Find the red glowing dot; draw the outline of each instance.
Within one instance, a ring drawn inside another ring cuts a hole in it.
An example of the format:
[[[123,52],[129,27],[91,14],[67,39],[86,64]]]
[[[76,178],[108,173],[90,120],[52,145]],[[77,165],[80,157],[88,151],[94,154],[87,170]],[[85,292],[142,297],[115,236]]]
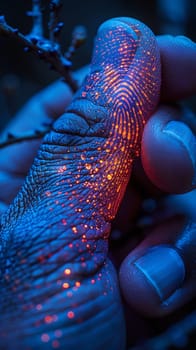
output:
[[[92,279],[91,282],[93,284],[95,284],[95,279]]]
[[[69,319],[73,319],[75,316],[74,312],[73,311],[69,311],[67,314],[67,315]]]
[[[64,272],[66,275],[70,275],[71,274],[71,270],[68,268],[67,267],[64,271]]]
[[[45,315],[44,321],[45,319],[45,323],[49,324],[52,323],[53,319],[53,317],[49,315],[47,315],[46,317]]]
[[[64,219],[62,219],[62,224],[65,225],[67,224],[67,221]]]
[[[45,333],[41,335],[41,340],[44,342],[48,342],[50,339],[49,335]]]
[[[55,340],[52,342],[52,347],[55,348],[55,349],[60,347],[60,345],[59,341]]]
[[[51,192],[50,191],[46,191],[45,193],[47,197],[51,196]]]
[[[78,281],[76,281],[75,284],[76,287],[80,287],[81,285],[82,284]]]

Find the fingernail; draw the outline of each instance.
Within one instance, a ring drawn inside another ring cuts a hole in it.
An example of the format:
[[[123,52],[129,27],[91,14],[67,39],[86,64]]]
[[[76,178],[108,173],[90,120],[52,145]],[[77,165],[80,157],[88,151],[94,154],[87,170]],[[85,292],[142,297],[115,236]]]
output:
[[[194,175],[192,181],[192,185],[196,185],[196,139],[187,125],[186,126],[183,122],[177,121],[169,121],[165,126],[162,131],[170,135],[180,142],[187,152],[192,163],[192,164],[194,171]]]
[[[182,284],[184,280],[185,276],[185,269],[184,264],[180,256],[177,251],[172,248],[165,246],[157,246],[148,250],[148,252],[144,255],[135,261],[134,264],[143,274],[147,280],[150,285],[152,286],[162,302],[174,293]]]

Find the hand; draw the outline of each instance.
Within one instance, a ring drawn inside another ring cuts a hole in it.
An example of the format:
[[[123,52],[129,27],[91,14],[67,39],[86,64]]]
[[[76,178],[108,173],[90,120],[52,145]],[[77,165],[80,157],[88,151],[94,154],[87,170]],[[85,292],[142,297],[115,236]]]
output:
[[[100,276],[91,279],[91,285],[87,284],[86,289],[88,292],[86,297],[84,297],[84,289],[80,282],[70,278],[69,273],[69,269],[67,269],[68,282],[59,279],[59,290],[63,290],[67,293],[66,298],[62,296],[60,305],[58,297],[53,304],[51,299],[47,305],[47,300],[51,294],[51,288],[56,281],[57,274],[62,276],[61,272],[57,271],[54,279],[54,273],[49,269],[50,274],[46,273],[48,268],[43,259],[49,259],[44,250],[41,255],[34,257],[34,261],[39,258],[39,264],[34,264],[34,270],[30,269],[31,275],[25,270],[31,266],[24,262],[23,266],[16,261],[17,268],[15,270],[21,279],[21,272],[18,271],[23,267],[25,279],[20,285],[23,287],[21,291],[27,298],[27,300],[21,297],[19,304],[19,310],[22,306],[25,312],[25,305],[29,311],[25,313],[25,322],[27,319],[33,328],[34,321],[38,323],[36,331],[28,329],[20,334],[23,339],[25,334],[30,332],[31,336],[36,334],[35,344],[40,341],[47,344],[52,342],[53,346],[60,344],[65,344],[73,348],[75,340],[70,334],[76,334],[81,338],[81,334],[76,326],[81,316],[84,315],[84,321],[80,325],[84,330],[81,341],[85,342],[90,326],[93,332],[95,328],[98,335],[102,332],[100,325],[104,325],[110,322],[108,330],[111,333],[117,317],[119,318],[119,332],[122,338],[122,328],[123,324],[121,311],[117,316],[115,311],[114,324],[111,320],[112,313],[108,321],[108,314],[103,311],[103,320],[98,312],[98,324],[92,322],[97,322],[92,316],[92,309],[100,310],[107,297],[101,297],[103,290],[99,281],[104,279],[105,283],[104,291],[110,297],[111,292],[108,291],[108,284],[110,280],[110,273],[105,280],[99,271]],[[151,118],[147,124],[143,135],[142,144],[142,158],[144,169],[148,176],[154,184],[165,191],[174,192],[179,192],[189,191],[195,186],[192,186],[193,168],[189,155],[194,159],[195,154],[191,147],[192,141],[194,137],[191,131],[194,127],[194,123],[186,127],[186,132],[187,138],[180,138],[189,142],[186,148],[177,143],[173,130],[164,137],[162,130],[163,125],[168,121],[181,118],[179,119],[184,121],[174,126],[179,139],[181,136],[181,127],[185,127],[183,123],[186,121],[186,115],[179,116],[173,108],[168,109],[161,107]],[[130,279],[130,276],[136,267],[133,263],[131,270],[128,264],[135,258],[143,254],[146,248],[156,244],[172,244],[177,235],[176,230],[176,226],[180,231],[181,227],[175,218],[169,219],[166,224],[160,223],[156,225],[148,239],[146,239],[133,251],[127,257],[122,266],[120,276],[120,286],[127,300],[131,305],[135,304],[137,308],[152,315],[163,314],[172,310],[193,296],[194,292],[189,293],[194,281],[191,275],[187,283],[189,287],[188,292],[186,286],[183,293],[185,297],[178,298],[176,302],[168,307],[164,308],[150,286],[145,280],[144,275],[140,275],[139,285],[137,279]],[[195,93],[196,89],[194,76],[195,72],[194,62],[195,60],[195,50],[194,45],[179,39],[162,37],[158,39],[163,65],[163,71],[162,98],[167,101],[171,102]],[[8,129],[12,132],[22,131],[38,127],[38,123],[46,121],[51,117],[56,118],[63,113],[64,108],[70,103],[72,97],[68,87],[61,83],[57,83],[35,97],[24,108],[17,116]],[[1,201],[7,204],[15,197],[23,181],[36,153],[38,146],[38,142],[32,141],[26,144],[11,146],[7,149],[1,151],[1,171],[4,178],[4,182],[1,188]],[[18,196],[14,204],[15,209],[12,208],[8,215],[12,214],[18,218],[15,224],[14,219],[9,216],[11,224],[14,226],[14,236],[20,237],[19,232],[23,226],[24,234],[28,233],[26,224],[28,219],[32,220],[32,208],[28,214],[24,215],[21,207],[17,209],[17,205],[21,203]],[[126,216],[133,222],[133,215],[140,215],[143,194],[139,188],[138,192],[136,186],[130,190],[127,190],[137,204],[137,209],[133,208],[132,202],[125,207]],[[38,280],[39,273],[43,279],[43,274],[37,269],[41,267],[45,274],[45,278],[50,285],[50,288],[44,283],[41,296],[38,288],[34,296],[33,291],[29,292],[28,281],[34,282]],[[34,219],[31,223],[32,227],[32,236],[36,242],[37,230],[39,226],[39,234],[43,231],[43,227],[47,233],[50,222],[44,221],[38,213],[36,215],[36,225]],[[152,186],[146,185],[146,178],[143,176],[140,165],[135,170],[133,175],[137,178],[141,188],[145,188],[145,192],[150,196]],[[50,219],[52,224],[61,234],[61,229],[58,225],[59,219],[56,219],[57,212],[53,216],[52,209],[54,203],[49,190],[48,195],[46,203],[50,203],[51,209]],[[61,320],[61,330],[57,333],[63,337],[57,338],[51,331],[55,326],[54,313]],[[3,301],[10,300],[12,294],[13,298],[20,295],[13,290],[5,295],[1,295]],[[35,200],[29,192],[29,199],[26,203],[26,209],[32,207],[36,209]],[[175,74],[177,67],[181,73],[181,79],[184,70],[184,82],[183,87],[179,88],[179,75]],[[182,175],[179,181],[174,182],[172,177],[177,165],[178,167],[178,173]],[[65,261],[62,260],[62,252],[58,245],[57,253],[60,265],[64,267]],[[47,239],[46,251],[50,246],[54,232],[50,226],[50,234]],[[134,286],[140,287],[140,295],[133,298],[129,297],[130,293],[134,293]],[[164,152],[169,140],[171,146],[169,156],[165,159]],[[8,321],[8,329],[12,329],[14,334],[18,333],[16,324],[10,325]],[[67,300],[70,296],[72,292],[72,310],[68,309]],[[149,300],[140,299],[145,291],[149,296]],[[191,241],[187,247],[188,255],[191,251],[193,236]],[[8,314],[7,319],[12,318],[12,311],[6,308]],[[167,178],[164,172],[167,168],[172,170]],[[22,323],[20,313],[15,312],[14,315]],[[118,349],[118,345],[110,343],[110,349]],[[184,49],[184,58],[181,62],[181,56],[178,55],[178,50],[182,53]],[[193,261],[190,261],[189,271],[194,270]],[[17,279],[12,277],[16,290],[20,289],[16,284]],[[91,321],[87,327],[87,323],[86,311],[89,316]],[[59,202],[59,194],[56,193],[53,199]],[[44,188],[44,180],[40,171],[41,183]],[[107,274],[111,272],[111,277],[113,273],[110,266],[108,267]],[[65,248],[65,242],[61,241],[61,249]],[[159,267],[161,261],[157,260],[155,266]],[[74,325],[72,331],[70,329],[70,321]],[[172,81],[169,80],[171,76],[172,71],[174,75]],[[39,322],[43,323],[42,329],[39,328]],[[9,193],[4,192],[7,188],[11,189]],[[17,340],[21,342],[20,336],[16,335]],[[81,303],[80,308],[73,303]],[[142,310],[139,306],[140,302],[143,302]],[[124,225],[123,230],[127,231],[128,227]],[[171,187],[171,178],[173,183],[176,187]],[[63,313],[67,315],[65,320],[63,320]],[[157,162],[157,156],[160,157],[160,163]],[[52,159],[48,160],[49,164],[53,163]],[[91,301],[88,309],[88,304],[86,300]],[[20,210],[20,215],[16,214],[17,210]],[[186,230],[181,234],[184,238]],[[73,280],[76,285],[70,285]],[[178,162],[174,163],[177,155]],[[65,189],[62,183],[60,188]],[[166,230],[165,236],[161,233]],[[53,283],[51,287],[50,283],[51,279]],[[95,283],[96,289],[92,289]],[[77,314],[77,322],[74,321]],[[89,348],[92,349],[92,342]],[[31,114],[34,118],[29,118]],[[119,223],[119,227],[121,230],[121,224]],[[22,242],[26,245],[22,237]],[[42,299],[42,303],[37,302]],[[34,307],[29,307],[30,303]],[[113,307],[110,312],[114,312]],[[175,71],[172,69],[175,65]],[[5,226],[10,224],[6,222]],[[92,302],[92,296],[95,296]],[[28,316],[30,311],[31,317]],[[157,133],[153,131],[157,129]],[[24,197],[24,189],[22,193]],[[70,234],[68,230],[68,238]],[[127,251],[123,256],[127,255]],[[104,338],[100,341],[104,342]],[[151,142],[154,147],[151,147]],[[24,258],[24,251],[22,255]],[[127,197],[129,201],[128,193]],[[80,275],[78,277],[82,279]]]
[[[196,141],[195,137],[196,123],[195,116],[188,110],[173,104],[178,100],[196,94],[196,73],[193,63],[196,53],[196,45],[188,39],[183,37],[162,36],[157,38],[162,57],[162,79],[161,102],[159,107],[147,123],[143,135],[141,161],[135,168],[135,180],[139,185],[140,196],[156,198],[158,208],[151,216],[147,232],[142,233],[147,236],[127,257],[123,263],[120,276],[121,286],[128,302],[143,313],[152,316],[163,316],[175,310],[184,304],[195,295],[195,245],[196,241],[195,228],[196,214],[194,210],[195,191],[183,196],[167,196],[172,193],[180,194],[191,191],[196,188]],[[155,192],[154,185],[162,191]],[[188,214],[186,207],[189,203],[190,208]],[[189,223],[185,225],[188,215]]]

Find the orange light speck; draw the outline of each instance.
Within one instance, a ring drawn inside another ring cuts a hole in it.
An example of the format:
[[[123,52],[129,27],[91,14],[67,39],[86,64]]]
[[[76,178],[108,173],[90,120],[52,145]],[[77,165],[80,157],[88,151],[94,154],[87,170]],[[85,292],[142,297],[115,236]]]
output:
[[[85,166],[86,169],[89,170],[91,169],[91,164],[86,163]]]
[[[73,233],[77,234],[76,233],[78,232],[76,227],[74,225],[72,228]]]
[[[82,155],[80,156],[83,161],[84,159],[85,161],[86,157],[84,154],[80,154]]]
[[[69,283],[65,282],[64,284],[63,282],[63,288],[65,289],[69,288]]]
[[[107,177],[108,180],[112,180],[112,175],[110,174],[108,174]]]
[[[81,285],[82,284],[78,281],[76,281],[75,284],[76,287],[80,287]]]
[[[66,275],[70,275],[71,274],[71,270],[68,268],[67,267],[64,271],[65,276]]]
[[[66,169],[67,169],[65,165],[61,167],[59,167],[57,172],[60,173],[64,173],[62,172],[66,171]]]

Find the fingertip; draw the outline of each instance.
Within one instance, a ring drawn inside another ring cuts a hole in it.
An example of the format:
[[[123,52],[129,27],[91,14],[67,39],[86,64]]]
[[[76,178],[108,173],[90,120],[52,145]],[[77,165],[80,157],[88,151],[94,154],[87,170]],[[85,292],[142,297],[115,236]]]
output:
[[[159,298],[152,286],[149,284],[147,280],[144,276],[143,272],[138,269],[130,257],[129,255],[123,262],[121,266],[119,274],[120,288],[123,296],[127,303],[135,310],[144,315],[149,317],[154,316],[154,310],[156,310],[160,302]]]
[[[169,246],[165,245],[151,247],[132,261],[132,254],[125,259],[121,266],[120,273],[120,285],[124,296],[129,305],[130,305],[142,314],[151,317],[157,317],[165,315],[173,311],[173,305],[175,305],[175,295],[184,283],[185,275],[185,266],[182,259],[176,250]]]
[[[157,187],[166,192],[175,193],[183,193],[192,190],[194,187],[195,169],[196,165],[195,164],[196,146],[195,137],[189,127],[182,122],[178,120],[180,112],[171,108],[160,108],[148,122],[146,126],[143,134],[141,156],[144,169],[149,178]]]
[[[174,220],[171,227],[171,222],[166,225],[162,233],[163,225],[156,229],[136,248],[127,255],[121,265],[119,275],[120,287],[123,295],[128,304],[134,309],[145,316],[152,317],[161,317],[172,313],[184,305],[195,297],[196,287],[195,275],[196,267],[195,255],[196,239],[195,232],[196,222],[189,222],[180,233],[177,231],[178,221]]]
[[[160,51],[161,55],[162,71],[162,86],[161,97],[163,101],[175,101],[192,95],[196,93],[196,67],[195,63],[196,59],[196,44],[192,40],[187,37],[183,36],[162,35],[157,37],[158,44]]]

